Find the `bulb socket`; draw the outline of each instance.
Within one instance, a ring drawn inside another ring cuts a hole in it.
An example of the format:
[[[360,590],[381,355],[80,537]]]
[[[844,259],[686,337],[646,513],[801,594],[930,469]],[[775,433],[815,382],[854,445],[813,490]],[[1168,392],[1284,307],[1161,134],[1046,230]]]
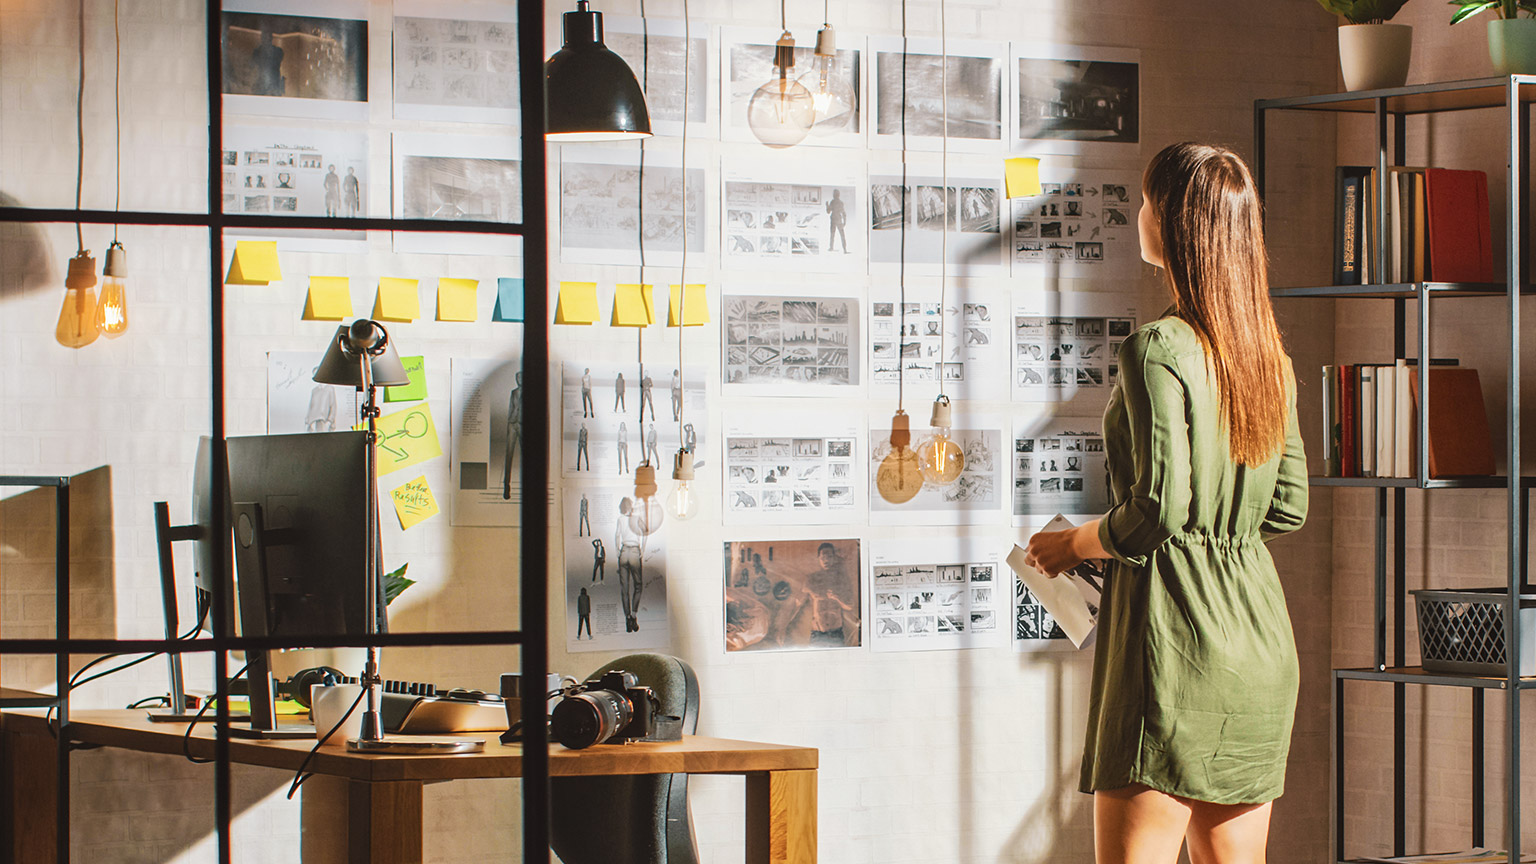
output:
[[[814,53],[819,56],[832,57],[836,55],[836,34],[831,24],[825,24],[822,29],[818,31]]]
[[[903,410],[898,409],[891,421],[892,429],[890,437],[890,442],[893,448],[904,448],[909,447],[911,442],[910,417]]]
[[[794,53],[795,41],[790,32],[785,30],[777,42],[776,45],[773,65],[781,70],[781,75],[786,74],[788,70],[794,67],[795,63]]]
[[[567,12],[562,15],[562,26],[564,47],[581,46],[594,43],[600,45],[604,42],[602,13],[590,9],[588,0],[579,0],[576,11]]]
[[[76,290],[94,287],[97,283],[95,259],[86,251],[82,250],[69,260],[65,284],[66,288],[70,290]]]
[[[127,269],[126,252],[120,243],[114,241],[107,250],[103,270],[103,276],[121,279],[127,278]]]
[[[674,465],[672,476],[674,480],[683,481],[692,481],[695,477],[691,450],[681,449],[674,456]]]
[[[952,406],[947,396],[941,394],[935,400],[932,407],[930,426],[937,428],[948,429],[952,427]]]
[[[659,489],[656,479],[654,468],[647,463],[642,463],[636,468],[635,477],[635,493],[638,498],[643,499],[654,497]]]

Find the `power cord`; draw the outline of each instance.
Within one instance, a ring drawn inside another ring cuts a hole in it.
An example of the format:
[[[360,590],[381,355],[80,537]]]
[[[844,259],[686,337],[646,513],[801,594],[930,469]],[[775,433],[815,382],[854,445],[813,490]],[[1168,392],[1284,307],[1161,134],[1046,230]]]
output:
[[[200,722],[207,711],[214,703],[216,699],[222,699],[226,697],[221,695],[205,701],[191,721],[187,725],[183,735],[182,747],[184,757],[189,761],[195,764],[208,764],[217,760],[211,759],[203,759],[193,756],[190,751],[190,737],[195,726]],[[240,679],[249,670],[249,662],[230,677],[230,682]]]
[[[366,689],[360,688],[357,696],[342,717],[322,736],[318,737],[316,743],[307,754],[296,771],[295,776],[287,792],[286,798],[291,799],[305,781],[314,774],[305,772],[305,769],[321,747],[343,726],[356,710],[363,698],[368,693]]]

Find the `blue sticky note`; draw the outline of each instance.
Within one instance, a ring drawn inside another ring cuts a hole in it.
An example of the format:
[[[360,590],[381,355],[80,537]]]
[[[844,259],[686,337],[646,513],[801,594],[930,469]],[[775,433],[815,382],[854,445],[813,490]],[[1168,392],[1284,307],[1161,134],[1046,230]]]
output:
[[[524,296],[522,278],[498,278],[497,298],[492,320],[496,322],[515,322],[520,323],[524,321]]]

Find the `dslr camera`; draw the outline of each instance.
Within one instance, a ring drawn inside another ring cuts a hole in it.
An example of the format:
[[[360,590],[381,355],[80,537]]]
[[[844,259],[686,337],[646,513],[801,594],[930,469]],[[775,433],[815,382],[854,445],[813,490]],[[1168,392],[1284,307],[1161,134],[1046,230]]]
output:
[[[567,749],[580,749],[607,742],[621,743],[649,738],[655,732],[659,703],[651,688],[639,685],[635,674],[620,670],[614,670],[569,689],[550,714],[550,735]]]

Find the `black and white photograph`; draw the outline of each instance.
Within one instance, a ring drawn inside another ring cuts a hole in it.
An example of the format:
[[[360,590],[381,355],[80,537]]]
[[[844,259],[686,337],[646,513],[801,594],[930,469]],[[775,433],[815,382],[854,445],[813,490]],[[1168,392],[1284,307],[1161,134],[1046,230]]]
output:
[[[394,114],[399,119],[513,124],[518,119],[519,79],[515,5],[454,4],[453,9],[460,17],[441,17],[443,4],[426,0],[398,0],[394,5]]]
[[[1127,145],[1132,152],[1139,146],[1139,53],[1134,50],[1017,44],[1013,45],[1012,72],[1016,77],[1015,126],[1012,137],[1021,142],[1069,142],[1083,144]]]
[[[837,163],[819,159],[817,166],[796,165],[786,160],[767,158],[745,163],[726,163],[722,168],[722,257],[725,263],[752,270],[846,273],[863,273],[867,268],[865,217],[863,212],[862,171],[855,165],[839,171]]]
[[[238,113],[365,120],[368,95],[368,31],[365,3],[324,0],[313,4],[228,4],[221,14],[223,82],[227,110]],[[276,14],[290,9],[307,14]]]
[[[670,473],[673,456],[682,448],[692,450],[696,467],[702,466],[709,450],[706,446],[707,417],[704,369],[688,365],[681,375],[674,356],[671,362],[626,363],[565,362],[561,367],[559,405],[561,420],[560,473],[567,478],[617,482],[631,475],[642,460]]]
[[[1076,619],[1084,630],[1074,635],[1069,635],[1039,597],[1029,588],[1024,579],[1013,567],[1026,566],[1014,559],[1019,550],[1016,545],[1008,560],[1010,567],[1005,572],[1011,577],[1014,627],[1013,647],[1016,652],[1065,651],[1091,647],[1096,640],[1096,626],[1104,583],[1103,560],[1087,560],[1056,578],[1067,581],[1081,599],[1081,604],[1070,610],[1057,606],[1059,611]],[[1049,519],[1036,519],[1031,524],[1043,531],[1062,531],[1074,527],[1074,522],[1058,513]],[[1058,596],[1053,603],[1072,602]]]
[[[910,38],[905,49],[900,38],[880,37],[869,40],[874,61],[874,134],[872,147],[901,148],[904,108],[906,149],[941,150],[947,132],[948,148],[973,151],[1000,151],[1005,139],[1004,79],[1006,44],[950,39],[946,64],[938,39]]]
[[[864,147],[864,52],[858,47],[864,41],[839,27],[837,32],[838,50],[834,64],[818,60],[814,52],[815,42],[813,33],[797,41],[793,51],[794,65],[789,71],[790,92],[805,102],[810,124],[798,146],[813,145],[852,147]],[[759,142],[748,122],[748,107],[760,89],[779,78],[774,63],[776,43],[782,32],[776,29],[721,27],[723,87],[725,96],[721,136],[726,141]]]
[[[962,450],[964,465],[957,480],[946,486],[925,483],[915,497],[902,504],[893,504],[879,495],[875,488],[880,463],[891,453],[891,429],[872,420],[868,436],[869,457],[866,461],[869,479],[870,521],[871,525],[963,525],[992,523],[1000,516],[1005,504],[1004,490],[1008,475],[1003,446],[1005,438],[999,418],[983,415],[964,416],[956,410],[954,427],[949,432],[951,440]],[[929,432],[914,429],[912,442],[919,445]]]
[[[852,485],[854,469],[854,443],[860,431],[854,423],[832,422],[820,415],[801,413],[737,411],[727,417],[723,433],[725,460],[725,502],[723,510],[725,524],[825,524],[829,521],[847,521],[860,505]]]
[[[891,623],[876,627],[871,640],[871,650],[885,652],[976,648],[1000,646],[1007,640],[1006,629],[997,627],[997,621],[1006,610],[989,581],[999,562],[996,545],[972,538],[933,538],[921,540],[882,540],[869,543],[870,572],[866,590],[874,599],[874,615]],[[912,618],[936,616],[935,628],[912,626]],[[967,586],[966,573],[986,572],[986,580]]]
[[[670,645],[667,575],[667,533],[662,522],[647,522],[645,506],[634,494],[633,484],[567,484],[562,491],[562,526],[565,567],[565,651],[574,652],[664,650]]]
[[[1061,417],[1034,414],[1015,417],[1011,458],[1013,524],[1019,526],[1036,524],[1044,517],[1059,513],[1096,516],[1109,509],[1109,492],[1106,481],[1102,418],[1098,417]]]
[[[1000,177],[983,175],[978,164],[961,174],[961,165],[952,165],[948,179],[925,165],[907,170],[905,192],[900,164],[870,166],[869,229],[869,252],[871,265],[898,265],[903,259],[903,247],[908,268],[915,266],[925,274],[938,274],[947,252],[947,271],[950,276],[989,275],[1001,267],[1004,248],[1001,204],[1004,200]]]
[[[520,220],[521,206],[520,162],[513,160],[458,157],[405,155],[403,159],[403,198],[402,217],[408,219],[470,220],[496,222],[516,222]]]
[[[685,108],[690,132],[713,136],[715,127],[715,74],[714,51],[709,39],[710,27],[694,22],[686,35],[689,48],[685,59],[684,50],[685,33],[682,20],[652,17],[645,19],[605,14],[604,33],[606,46],[625,60],[640,83],[645,94],[654,132],[658,135],[677,136],[681,131]]]
[[[901,383],[914,398],[930,399],[937,394],[941,375],[947,393],[959,399],[1001,398],[1006,390],[1007,369],[1005,352],[991,322],[985,303],[967,302],[976,289],[968,285],[952,285],[944,298],[934,285],[908,285],[906,310],[896,300],[900,295],[898,286],[875,283],[870,286],[869,342],[870,346],[869,370],[872,394],[895,395]]]
[[[224,129],[224,142],[242,155],[237,164],[224,172],[225,193],[239,193],[237,212],[254,213],[278,212],[287,215],[341,217],[369,216],[367,160],[367,141],[365,135],[305,129],[229,126]],[[275,207],[271,191],[280,191]]]
[[[703,253],[706,247],[706,179],[703,167],[690,167],[687,173],[685,214],[684,184],[679,152],[655,147],[620,151],[593,146],[579,148],[568,145],[562,147],[559,184],[561,260],[570,263],[640,264],[642,244],[646,265],[679,266],[685,229],[690,253]],[[643,179],[640,161],[644,157]]]
[[[861,385],[861,340],[857,299],[828,296],[808,297],[769,295],[725,295],[722,301],[722,326],[725,334],[724,385],[740,393],[837,396],[847,388]]]
[[[1077,167],[1072,157],[1057,157],[1042,162],[1042,194],[1016,198],[1009,200],[1013,227],[1012,262],[1014,274],[1044,280],[1048,272],[1052,277],[1136,280],[1142,269],[1136,213],[1140,206],[1140,181],[1136,171]]]

